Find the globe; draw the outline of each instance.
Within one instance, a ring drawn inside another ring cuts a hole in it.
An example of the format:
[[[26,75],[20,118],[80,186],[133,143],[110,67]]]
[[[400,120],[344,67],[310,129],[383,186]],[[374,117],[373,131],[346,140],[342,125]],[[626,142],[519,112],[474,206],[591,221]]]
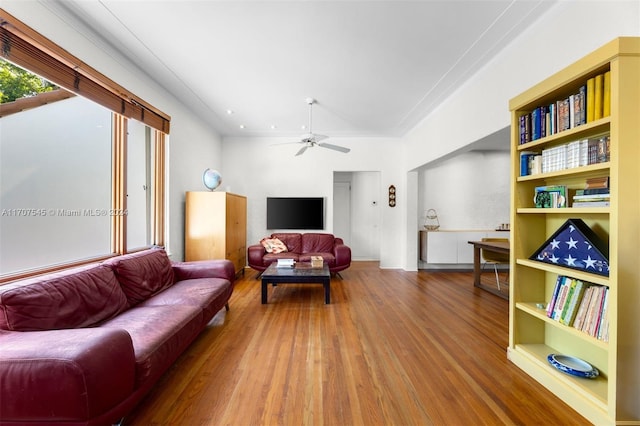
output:
[[[203,177],[203,182],[206,188],[207,188],[211,191],[215,190],[221,183],[222,179],[220,174],[218,171],[207,168],[204,172]]]

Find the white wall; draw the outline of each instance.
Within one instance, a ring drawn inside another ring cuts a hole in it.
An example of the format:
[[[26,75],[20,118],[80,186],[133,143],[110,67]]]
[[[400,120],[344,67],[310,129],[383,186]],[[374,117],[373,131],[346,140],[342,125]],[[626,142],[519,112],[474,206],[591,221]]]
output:
[[[506,151],[471,151],[425,168],[419,174],[419,184],[422,188],[420,204],[421,208],[420,225],[424,224],[425,211],[431,208],[436,210],[441,230],[478,230],[495,229],[500,223],[509,223],[510,177],[510,153]]]
[[[198,118],[184,105],[179,102],[159,86],[140,73],[140,70],[125,60],[109,46],[99,40],[86,38],[77,32],[72,25],[68,24],[52,2],[42,2],[18,0],[2,0],[2,8],[89,65],[150,104],[171,116],[171,127],[168,151],[168,173],[169,177],[167,201],[168,205],[168,250],[174,259],[181,260],[184,254],[184,207],[185,191],[204,189],[201,178],[204,168],[222,169],[222,143],[219,134],[207,123]]]
[[[403,219],[406,215],[404,199],[406,193],[405,178],[398,163],[403,157],[403,144],[399,139],[383,138],[378,139],[356,138],[332,138],[330,143],[351,148],[351,153],[345,154],[317,147],[308,150],[300,157],[294,155],[300,147],[296,145],[272,145],[293,141],[285,138],[224,138],[221,189],[247,196],[248,200],[248,244],[254,244],[270,232],[266,228],[266,196],[321,196],[327,198],[326,232],[333,232],[333,183],[335,171],[379,172],[379,186],[376,190],[379,203],[381,221],[380,238],[383,242],[380,252],[380,266],[386,268],[398,268],[403,266],[402,252],[404,239]],[[400,204],[392,209],[384,201],[390,184],[397,186]],[[367,201],[373,195],[368,193]]]

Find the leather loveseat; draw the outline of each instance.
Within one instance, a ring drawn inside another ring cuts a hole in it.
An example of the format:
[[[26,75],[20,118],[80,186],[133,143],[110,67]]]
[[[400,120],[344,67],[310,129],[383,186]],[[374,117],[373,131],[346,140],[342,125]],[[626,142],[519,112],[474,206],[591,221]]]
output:
[[[171,262],[163,249],[156,248],[113,258],[99,264],[46,275],[0,286],[0,425],[30,424],[105,425],[116,423],[138,403],[179,356],[206,326],[216,313],[226,306],[233,291],[234,267],[229,260],[218,260],[191,262]]]
[[[311,256],[321,256],[328,266],[331,273],[337,273],[348,268],[351,262],[351,249],[339,238],[327,233],[275,233],[264,239],[258,244],[252,245],[247,248],[248,266],[262,273],[273,262],[280,258],[293,259],[297,262],[311,262]],[[269,245],[273,240],[284,244]],[[282,248],[274,250],[268,250],[269,247],[278,247]]]

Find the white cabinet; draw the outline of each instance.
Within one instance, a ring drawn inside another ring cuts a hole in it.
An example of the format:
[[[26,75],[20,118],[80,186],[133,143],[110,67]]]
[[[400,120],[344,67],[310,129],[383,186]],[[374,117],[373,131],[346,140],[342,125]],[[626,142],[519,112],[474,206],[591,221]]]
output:
[[[509,232],[489,230],[460,230],[442,231],[420,231],[420,260],[429,264],[453,265],[458,264],[473,264],[473,246],[467,243],[469,241],[476,241],[486,237],[509,238]]]

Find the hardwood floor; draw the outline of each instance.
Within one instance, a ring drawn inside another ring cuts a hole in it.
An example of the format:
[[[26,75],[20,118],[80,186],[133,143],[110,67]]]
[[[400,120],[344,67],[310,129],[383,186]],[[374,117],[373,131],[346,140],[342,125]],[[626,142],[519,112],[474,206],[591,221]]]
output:
[[[269,287],[269,304],[260,304],[260,283],[251,269],[236,284],[229,313],[222,310],[146,399],[125,421],[125,425],[513,425],[585,425],[589,423],[507,360],[508,330],[508,301],[472,286],[472,273],[383,270],[374,262],[353,262],[353,266],[331,281],[331,305],[324,305],[322,285],[287,284]]]

